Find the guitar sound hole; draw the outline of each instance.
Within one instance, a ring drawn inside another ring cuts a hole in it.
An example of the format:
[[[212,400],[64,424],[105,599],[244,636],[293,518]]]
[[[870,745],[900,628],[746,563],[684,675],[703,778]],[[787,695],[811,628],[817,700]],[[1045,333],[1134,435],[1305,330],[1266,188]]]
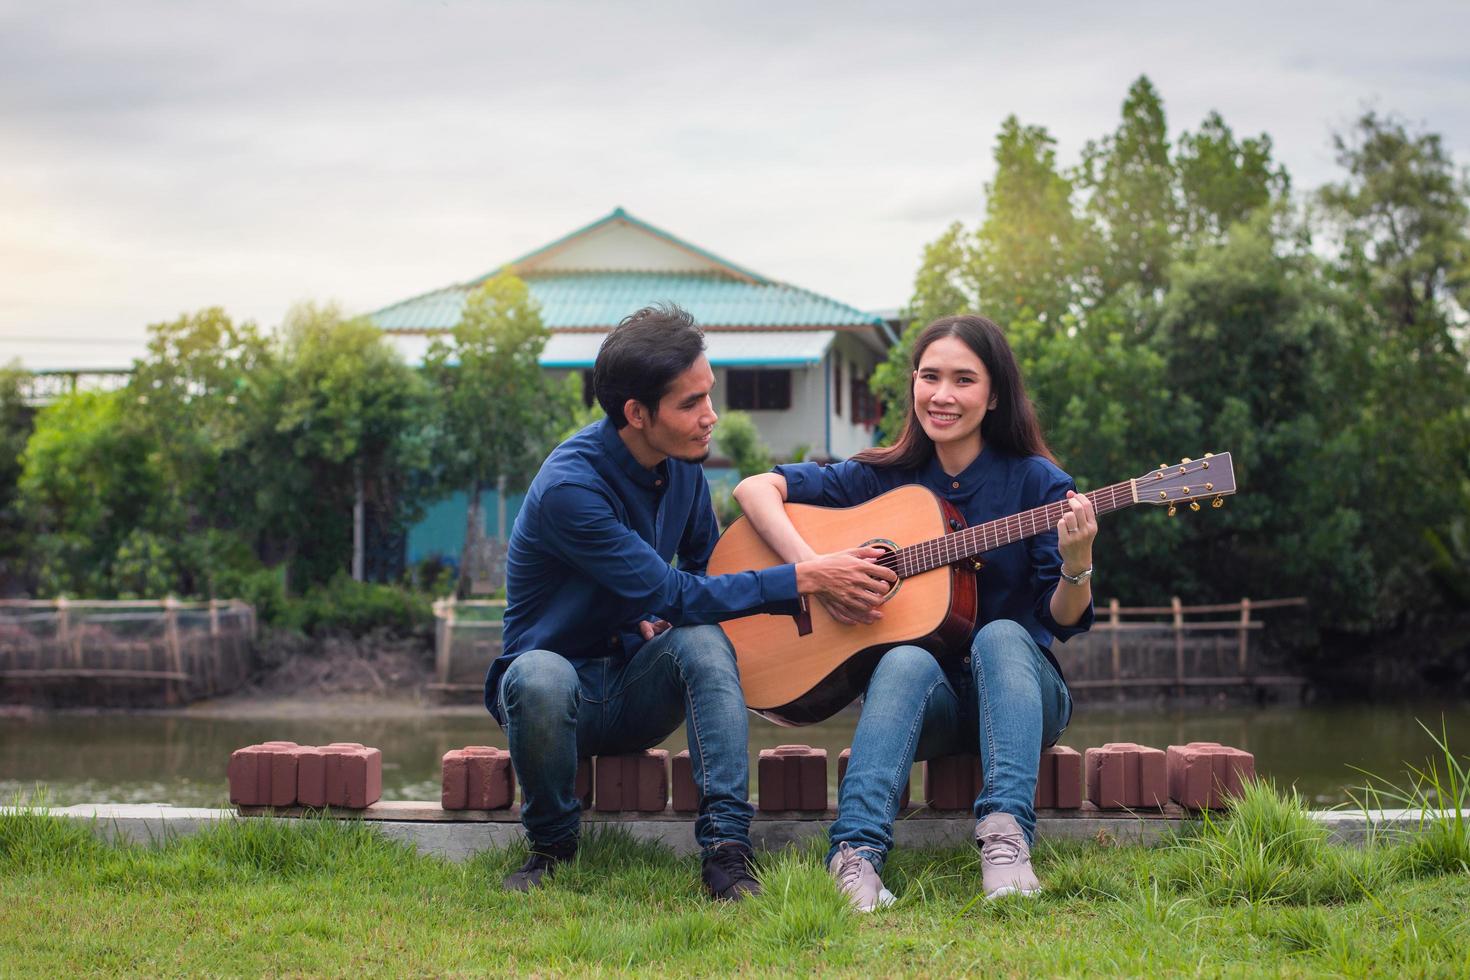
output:
[[[870,547],[880,550],[885,556],[893,554],[899,550],[899,546],[894,541],[887,539],[872,539],[863,543],[862,547]],[[903,585],[903,580],[901,577],[880,601],[879,605],[885,604],[895,596]]]

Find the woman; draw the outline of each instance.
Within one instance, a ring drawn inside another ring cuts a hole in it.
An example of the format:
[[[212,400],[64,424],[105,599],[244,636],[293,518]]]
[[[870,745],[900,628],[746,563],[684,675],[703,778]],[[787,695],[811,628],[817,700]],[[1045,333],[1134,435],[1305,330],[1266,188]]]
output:
[[[786,562],[816,557],[781,508],[788,501],[848,508],[899,486],[917,482],[956,505],[971,526],[1061,500],[1070,505],[1056,529],[987,553],[979,579],[980,608],[969,656],[940,661],[919,646],[899,645],[885,652],[868,684],[831,835],[828,868],[858,910],[867,911],[893,902],[879,875],[892,842],[893,821],[914,760],[979,751],[985,785],[974,805],[986,898],[1040,891],[1029,857],[1036,819],[1032,806],[1041,749],[1056,742],[1071,716],[1071,698],[1048,644],[1088,630],[1094,618],[1090,581],[1096,518],[1090,501],[1077,493],[1048,450],[1013,354],[998,325],[978,315],[938,319],[921,333],[914,348],[910,411],[903,432],[893,447],[868,450],[835,465],[789,464],[741,482],[735,497],[757,531]],[[817,594],[832,616],[843,623],[869,623],[881,616]]]

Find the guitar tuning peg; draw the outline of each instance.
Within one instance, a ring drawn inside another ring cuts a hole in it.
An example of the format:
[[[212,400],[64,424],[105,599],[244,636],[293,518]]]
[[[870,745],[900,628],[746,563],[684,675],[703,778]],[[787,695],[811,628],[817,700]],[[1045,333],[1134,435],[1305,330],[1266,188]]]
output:
[[[1211,452],[1207,452],[1204,458],[1208,459],[1213,457],[1214,454]]]
[[[1173,518],[1177,513],[1177,507],[1171,503],[1167,511],[1167,516]]]
[[[1186,464],[1192,462],[1192,459],[1188,457],[1184,457],[1181,459],[1181,463]]]
[[[1168,464],[1164,463],[1160,463],[1158,467],[1159,470],[1163,470],[1168,468]]]
[[[1201,508],[1199,502],[1196,500],[1190,502],[1190,509],[1194,512],[1198,512]]]
[[[1212,508],[1218,509],[1224,506],[1223,496],[1216,496],[1211,503]]]

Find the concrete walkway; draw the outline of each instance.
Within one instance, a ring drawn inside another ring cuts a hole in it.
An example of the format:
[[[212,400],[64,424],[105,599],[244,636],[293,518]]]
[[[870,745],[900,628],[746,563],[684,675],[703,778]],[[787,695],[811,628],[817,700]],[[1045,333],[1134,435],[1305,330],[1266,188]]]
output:
[[[469,859],[477,853],[523,841],[517,810],[449,812],[430,802],[381,802],[371,808],[337,815],[371,822],[385,837],[413,844],[420,853],[457,861]],[[104,837],[147,843],[195,833],[226,820],[265,819],[299,824],[302,810],[279,811],[188,808],[157,804],[87,804],[45,810],[51,817],[88,821]],[[1136,843],[1155,843],[1184,825],[1189,815],[1175,806],[1160,812],[1132,814],[1097,810],[1088,804],[1082,810],[1040,811],[1037,832],[1040,839]],[[1417,810],[1353,810],[1314,811],[1313,815],[1338,841],[1361,845],[1377,834],[1414,833],[1439,814]],[[617,826],[640,839],[661,842],[682,855],[694,852],[691,817],[682,813],[592,813],[583,814],[586,826]],[[954,846],[969,842],[975,821],[966,814],[915,809],[901,815],[895,827],[896,846]],[[752,824],[752,836],[758,849],[769,850],[822,835],[835,814],[758,813]],[[17,812],[15,807],[2,807],[0,813]]]

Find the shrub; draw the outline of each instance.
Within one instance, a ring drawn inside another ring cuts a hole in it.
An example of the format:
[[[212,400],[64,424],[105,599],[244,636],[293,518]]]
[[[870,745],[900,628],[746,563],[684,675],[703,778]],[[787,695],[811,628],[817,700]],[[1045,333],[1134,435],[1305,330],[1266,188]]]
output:
[[[343,574],[323,586],[315,586],[299,599],[289,602],[281,623],[315,636],[346,632],[357,637],[379,629],[397,636],[418,635],[427,631],[432,623],[431,599],[400,586],[357,582]]]
[[[759,432],[754,422],[747,413],[732,410],[724,413],[716,430],[716,441],[720,449],[729,459],[742,478],[768,471],[771,467],[770,451],[761,440]]]

